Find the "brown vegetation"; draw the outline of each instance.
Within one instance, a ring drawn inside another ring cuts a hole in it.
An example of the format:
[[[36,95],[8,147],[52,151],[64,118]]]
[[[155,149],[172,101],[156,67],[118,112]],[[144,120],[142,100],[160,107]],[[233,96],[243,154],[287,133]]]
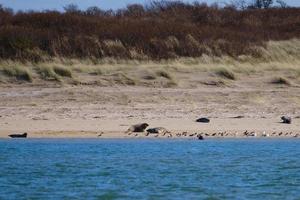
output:
[[[251,9],[240,10],[233,7],[227,7],[221,8],[198,3],[190,4],[174,1],[164,1],[153,3],[147,6],[131,5],[126,8],[115,11],[104,11],[96,7],[90,8],[84,11],[77,10],[76,7],[68,7],[64,13],[54,11],[32,12],[19,12],[15,14],[10,10],[0,7],[0,59],[7,59],[36,62],[50,60],[54,57],[66,58],[89,59],[95,62],[106,57],[112,57],[120,59],[165,59],[181,57],[199,57],[204,55],[215,56],[228,56],[236,58],[241,55],[248,55],[256,57],[261,57],[262,52],[258,50],[257,46],[264,47],[266,41],[287,40],[300,37],[300,8],[285,8]]]

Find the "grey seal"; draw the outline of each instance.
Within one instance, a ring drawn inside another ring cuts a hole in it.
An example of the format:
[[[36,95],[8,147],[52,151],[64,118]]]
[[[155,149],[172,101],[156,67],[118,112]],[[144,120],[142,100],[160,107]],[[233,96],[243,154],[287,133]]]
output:
[[[14,138],[27,138],[28,133],[27,135],[27,133],[22,133],[24,134],[13,134],[9,135],[9,137]]]
[[[139,124],[133,125],[126,131],[127,133],[136,132],[144,132],[145,130],[149,125],[150,124],[145,123],[141,123]]]
[[[200,118],[196,120],[196,122],[207,123],[211,122],[210,121],[210,119],[203,117],[204,118]]]

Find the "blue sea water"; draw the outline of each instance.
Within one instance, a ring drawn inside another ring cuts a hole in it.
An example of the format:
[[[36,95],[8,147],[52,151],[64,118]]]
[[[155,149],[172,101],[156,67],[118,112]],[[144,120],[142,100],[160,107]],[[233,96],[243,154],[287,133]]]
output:
[[[0,199],[119,199],[267,199],[300,199],[300,140],[250,139],[228,140],[230,139],[198,141],[194,140],[132,140],[50,139],[24,139],[19,140],[0,140]]]

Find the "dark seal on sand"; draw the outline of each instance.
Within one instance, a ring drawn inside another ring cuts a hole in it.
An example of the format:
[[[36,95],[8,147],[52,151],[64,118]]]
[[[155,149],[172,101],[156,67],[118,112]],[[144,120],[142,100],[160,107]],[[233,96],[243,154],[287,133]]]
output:
[[[23,133],[25,134],[13,134],[9,135],[9,137],[14,138],[27,138],[27,133]]]
[[[196,122],[207,123],[211,122],[210,121],[210,119],[203,117],[205,118],[200,118],[196,120]]]
[[[140,123],[142,124],[137,124],[130,127],[127,131],[128,132],[144,132],[145,130],[149,125],[150,124],[144,123]]]
[[[280,118],[282,119],[282,123],[289,124],[293,123],[292,122],[292,121],[291,117],[283,116]]]

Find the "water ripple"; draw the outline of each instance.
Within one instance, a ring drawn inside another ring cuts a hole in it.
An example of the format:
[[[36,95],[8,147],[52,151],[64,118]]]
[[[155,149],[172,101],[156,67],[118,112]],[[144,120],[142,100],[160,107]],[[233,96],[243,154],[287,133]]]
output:
[[[300,140],[209,140],[201,142],[197,141],[148,140],[0,140],[0,199],[176,199],[290,199],[300,199]]]

